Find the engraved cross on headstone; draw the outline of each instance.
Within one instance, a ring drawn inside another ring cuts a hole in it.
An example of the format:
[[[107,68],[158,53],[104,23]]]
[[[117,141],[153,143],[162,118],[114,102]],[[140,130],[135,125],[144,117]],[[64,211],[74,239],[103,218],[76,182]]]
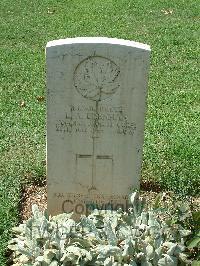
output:
[[[87,182],[86,180],[88,180],[88,192],[90,193],[94,193],[98,191],[99,187],[101,188],[103,184],[101,183],[110,183],[109,189],[108,193],[111,193],[110,189],[112,188],[113,174],[113,155],[102,155],[98,154],[97,147],[97,142],[99,137],[99,133],[102,131],[99,128],[99,124],[98,107],[99,101],[96,101],[96,108],[94,118],[92,125],[92,154],[76,154],[76,178],[77,183],[82,183],[82,181]],[[97,173],[100,171],[104,171],[102,170],[103,168],[105,172],[104,176],[104,180],[100,179],[99,181]],[[85,168],[84,169],[88,168],[89,172],[88,171],[84,172],[81,168]],[[79,176],[79,173],[82,173],[85,176]],[[80,166],[83,161],[83,167]],[[98,164],[100,169],[99,168],[97,172]],[[81,161],[79,160],[82,159]]]
[[[120,71],[117,65],[112,61],[102,57],[98,56],[94,56],[88,58],[81,63],[76,69],[74,77],[74,84],[78,92],[85,98],[89,99],[95,103],[95,112],[94,119],[92,125],[92,154],[76,154],[76,171],[77,183],[81,184],[83,182],[79,182],[79,179],[87,183],[88,188],[88,192],[93,193],[103,189],[104,192],[111,193],[113,178],[113,155],[102,155],[98,154],[97,149],[97,143],[101,129],[99,123],[99,105],[100,101],[110,97],[118,90],[119,86],[118,80]],[[82,172],[80,168],[80,173],[85,175],[79,178],[79,172],[79,168],[81,164],[80,159],[84,162]],[[96,174],[100,173],[104,175],[104,180]],[[83,169],[88,169],[92,171],[89,173],[84,171]],[[100,165],[98,171],[97,170],[99,163]]]

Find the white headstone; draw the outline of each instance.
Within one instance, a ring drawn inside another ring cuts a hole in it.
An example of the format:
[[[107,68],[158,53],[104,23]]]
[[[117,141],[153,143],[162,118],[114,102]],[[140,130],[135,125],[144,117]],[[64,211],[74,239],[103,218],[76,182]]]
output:
[[[113,210],[118,203],[125,208],[127,197],[132,188],[139,188],[144,128],[144,121],[146,109],[147,85],[150,51],[150,46],[132,41],[108,38],[84,38],[80,37],[48,42],[46,49],[47,77],[47,92],[48,96],[47,111],[47,147],[48,211],[52,215],[64,212],[73,211],[78,214],[85,213],[92,203],[101,209],[109,205]]]

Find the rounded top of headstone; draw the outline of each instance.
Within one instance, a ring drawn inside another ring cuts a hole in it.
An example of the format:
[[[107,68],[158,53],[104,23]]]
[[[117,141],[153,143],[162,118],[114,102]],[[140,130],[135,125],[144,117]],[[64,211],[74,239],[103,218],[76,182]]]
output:
[[[113,44],[118,45],[131,47],[140,49],[150,51],[150,47],[149,45],[133,41],[115,38],[101,37],[78,37],[74,38],[69,38],[56,40],[50,41],[48,42],[46,48],[50,47],[63,45],[78,44],[101,44]]]

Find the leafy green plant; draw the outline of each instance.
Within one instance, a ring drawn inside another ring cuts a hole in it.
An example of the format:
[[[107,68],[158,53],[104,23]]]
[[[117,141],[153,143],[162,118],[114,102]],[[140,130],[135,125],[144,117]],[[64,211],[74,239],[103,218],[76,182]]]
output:
[[[190,225],[191,231],[192,232],[187,242],[186,241],[187,246],[190,251],[191,256],[194,258],[193,264],[191,265],[200,265],[200,212],[198,211],[193,211],[192,214],[190,221]]]
[[[13,265],[18,266],[23,265],[44,266],[49,265],[53,266],[60,265],[64,266],[71,265],[133,265],[152,266],[157,265],[162,266],[173,266],[179,263],[184,263],[186,257],[183,253],[185,249],[185,237],[191,232],[183,229],[181,225],[171,227],[161,220],[157,218],[154,210],[145,210],[144,200],[140,198],[137,191],[131,195],[130,199],[132,206],[127,213],[120,210],[114,211],[105,211],[95,210],[88,216],[82,216],[77,223],[72,218],[72,213],[68,214],[62,214],[52,217],[48,217],[45,213],[41,213],[36,205],[32,206],[33,215],[30,219],[12,230],[16,236],[9,242],[8,248],[13,251]]]
[[[191,234],[186,238],[186,242],[188,258],[193,259],[192,263],[198,262],[200,265],[200,211],[195,207],[198,203],[195,204],[191,197],[185,197],[183,198],[180,194],[179,196],[176,194],[163,192],[165,193],[159,193],[156,198],[154,203],[152,206],[155,212],[162,215],[162,219],[164,216],[166,223],[170,226],[175,226],[180,225],[185,229],[191,231]]]

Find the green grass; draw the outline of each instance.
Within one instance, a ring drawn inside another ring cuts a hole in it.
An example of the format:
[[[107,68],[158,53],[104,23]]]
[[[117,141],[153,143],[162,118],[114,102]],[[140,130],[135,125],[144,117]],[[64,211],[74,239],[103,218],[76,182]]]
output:
[[[0,68],[1,81],[0,86],[1,97],[0,118],[1,127],[0,138],[0,158],[1,162],[0,171],[0,234],[2,234],[0,244],[0,265],[4,265],[5,261],[4,251],[9,237],[9,230],[18,220],[18,206],[22,181],[29,182],[35,179],[39,180],[45,176],[45,168],[43,162],[45,158],[45,101],[41,102],[37,100],[37,96],[45,96],[45,45],[49,40],[79,36],[105,36],[129,39],[150,44],[152,49],[151,68],[149,82],[148,113],[146,122],[143,169],[142,175],[145,180],[157,180],[166,188],[180,192],[194,195],[199,193],[199,173],[198,154],[200,149],[198,120],[200,108],[199,103],[200,96],[198,85],[199,72],[197,59],[199,55],[199,24],[198,17],[200,9],[198,0],[170,0],[166,1],[156,0],[130,0],[87,0],[67,0],[63,1],[53,0],[33,1],[23,0],[17,1],[1,0],[0,37],[1,41],[0,48],[1,63]],[[164,14],[166,10],[173,10],[172,14]]]

